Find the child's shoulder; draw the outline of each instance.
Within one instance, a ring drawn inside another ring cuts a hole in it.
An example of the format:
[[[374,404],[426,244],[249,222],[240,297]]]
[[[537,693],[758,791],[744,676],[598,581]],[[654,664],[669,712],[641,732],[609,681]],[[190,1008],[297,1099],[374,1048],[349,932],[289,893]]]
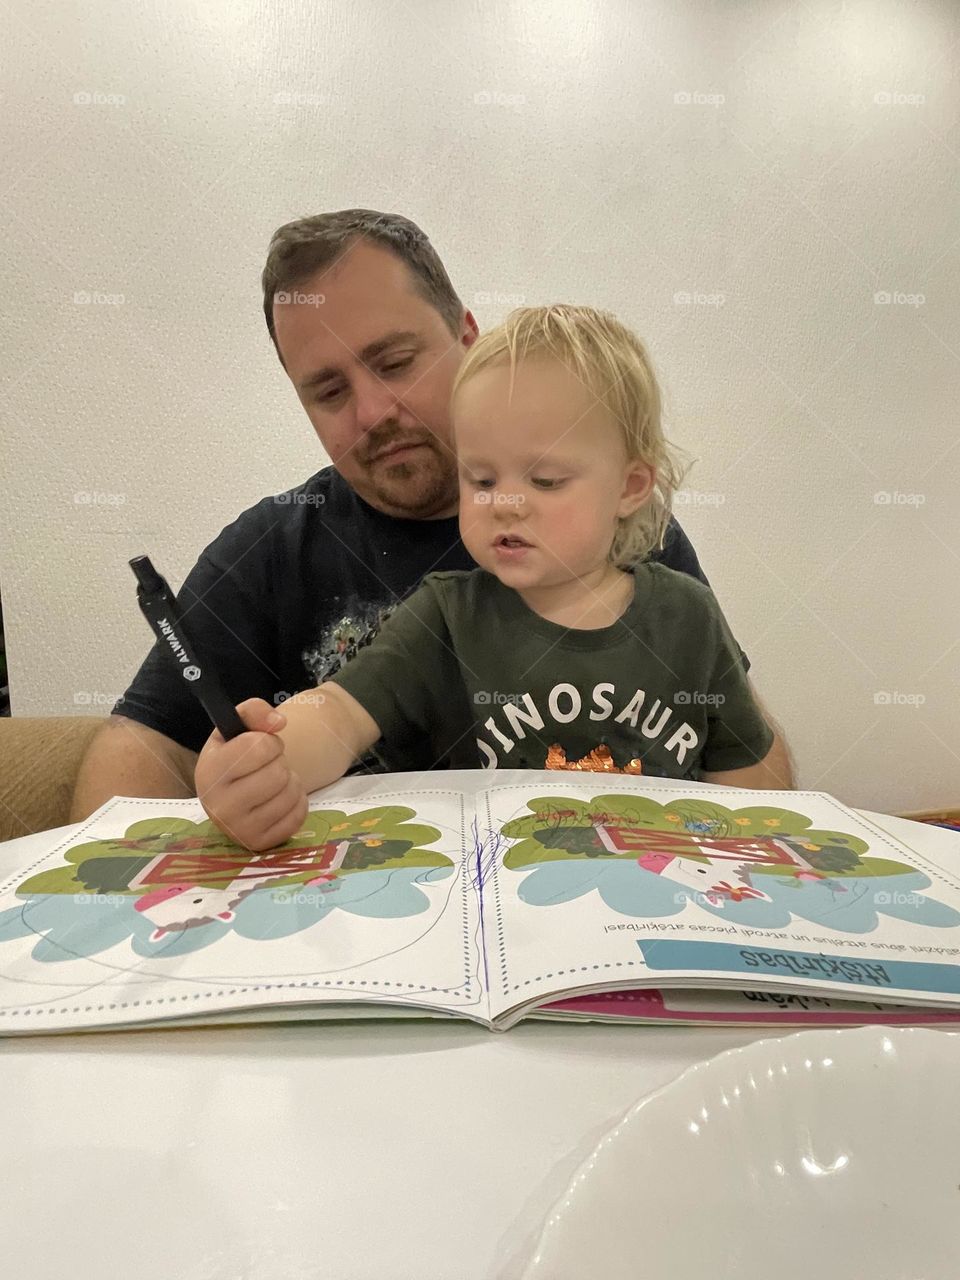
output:
[[[716,601],[712,590],[707,584],[687,573],[667,566],[657,561],[643,561],[633,567],[634,574],[640,581],[646,580],[649,590],[659,598],[667,598],[697,602],[703,607],[715,607]]]
[[[467,606],[488,594],[492,575],[479,568],[467,570],[448,570],[432,572],[424,576],[416,592],[431,597],[438,601],[441,607],[449,608],[461,605]]]
[[[432,572],[425,575],[420,584],[442,594],[454,594],[483,588],[492,575],[476,566],[475,568],[466,570],[448,570]]]

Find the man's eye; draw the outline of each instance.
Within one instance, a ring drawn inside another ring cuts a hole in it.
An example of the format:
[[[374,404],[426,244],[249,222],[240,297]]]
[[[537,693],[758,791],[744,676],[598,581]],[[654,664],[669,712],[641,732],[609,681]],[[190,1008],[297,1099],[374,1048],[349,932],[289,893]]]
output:
[[[412,363],[415,356],[411,355],[389,363],[382,366],[382,372],[387,373],[397,372],[408,368]]]
[[[324,390],[316,395],[315,400],[318,403],[326,403],[331,402],[345,392],[345,387],[340,386]]]

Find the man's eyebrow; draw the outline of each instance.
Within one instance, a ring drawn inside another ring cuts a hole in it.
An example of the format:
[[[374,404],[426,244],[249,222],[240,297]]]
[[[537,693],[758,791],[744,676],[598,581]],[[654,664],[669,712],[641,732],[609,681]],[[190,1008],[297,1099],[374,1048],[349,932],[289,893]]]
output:
[[[391,347],[400,343],[413,341],[419,343],[420,335],[414,331],[395,330],[367,345],[359,354],[360,362],[367,364]],[[309,375],[299,385],[299,390],[308,390],[341,374],[342,368],[336,365],[329,365],[320,368]]]

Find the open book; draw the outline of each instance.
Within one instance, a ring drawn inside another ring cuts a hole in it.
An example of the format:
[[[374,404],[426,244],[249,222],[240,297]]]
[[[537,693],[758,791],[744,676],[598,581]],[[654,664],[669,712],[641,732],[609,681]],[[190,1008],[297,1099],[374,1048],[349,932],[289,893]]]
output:
[[[350,777],[315,795],[302,829],[281,849],[254,855],[229,844],[196,802],[115,798],[34,861],[0,883],[0,1034],[333,1016],[457,1016],[505,1030],[525,1016],[722,1023],[960,1020],[960,865],[936,865],[835,800],[820,793],[751,791],[610,774],[471,771]]]

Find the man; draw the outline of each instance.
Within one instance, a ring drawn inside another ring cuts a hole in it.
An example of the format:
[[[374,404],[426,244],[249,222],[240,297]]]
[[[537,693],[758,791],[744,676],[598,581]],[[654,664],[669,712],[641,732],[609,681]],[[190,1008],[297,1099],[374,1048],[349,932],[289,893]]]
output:
[[[429,240],[412,221],[393,215],[353,209],[299,220],[278,229],[271,242],[263,278],[265,319],[277,353],[332,464],[292,491],[261,501],[228,527],[208,546],[187,578],[178,599],[199,646],[216,664],[228,694],[237,703],[254,696],[277,704],[296,691],[318,685],[364,644],[389,610],[429,572],[474,566],[460,541],[457,524],[458,486],[450,434],[449,394],[460,360],[479,332],[476,320],[463,306]],[[166,797],[193,796],[196,756],[211,730],[210,722],[158,645],[91,744],[79,774],[72,815],[78,821],[114,794]],[[705,581],[694,551],[677,523],[672,522],[659,560]],[[792,786],[790,759],[779,734],[768,760],[771,786]],[[390,746],[410,769],[434,767],[423,743],[410,742]]]

